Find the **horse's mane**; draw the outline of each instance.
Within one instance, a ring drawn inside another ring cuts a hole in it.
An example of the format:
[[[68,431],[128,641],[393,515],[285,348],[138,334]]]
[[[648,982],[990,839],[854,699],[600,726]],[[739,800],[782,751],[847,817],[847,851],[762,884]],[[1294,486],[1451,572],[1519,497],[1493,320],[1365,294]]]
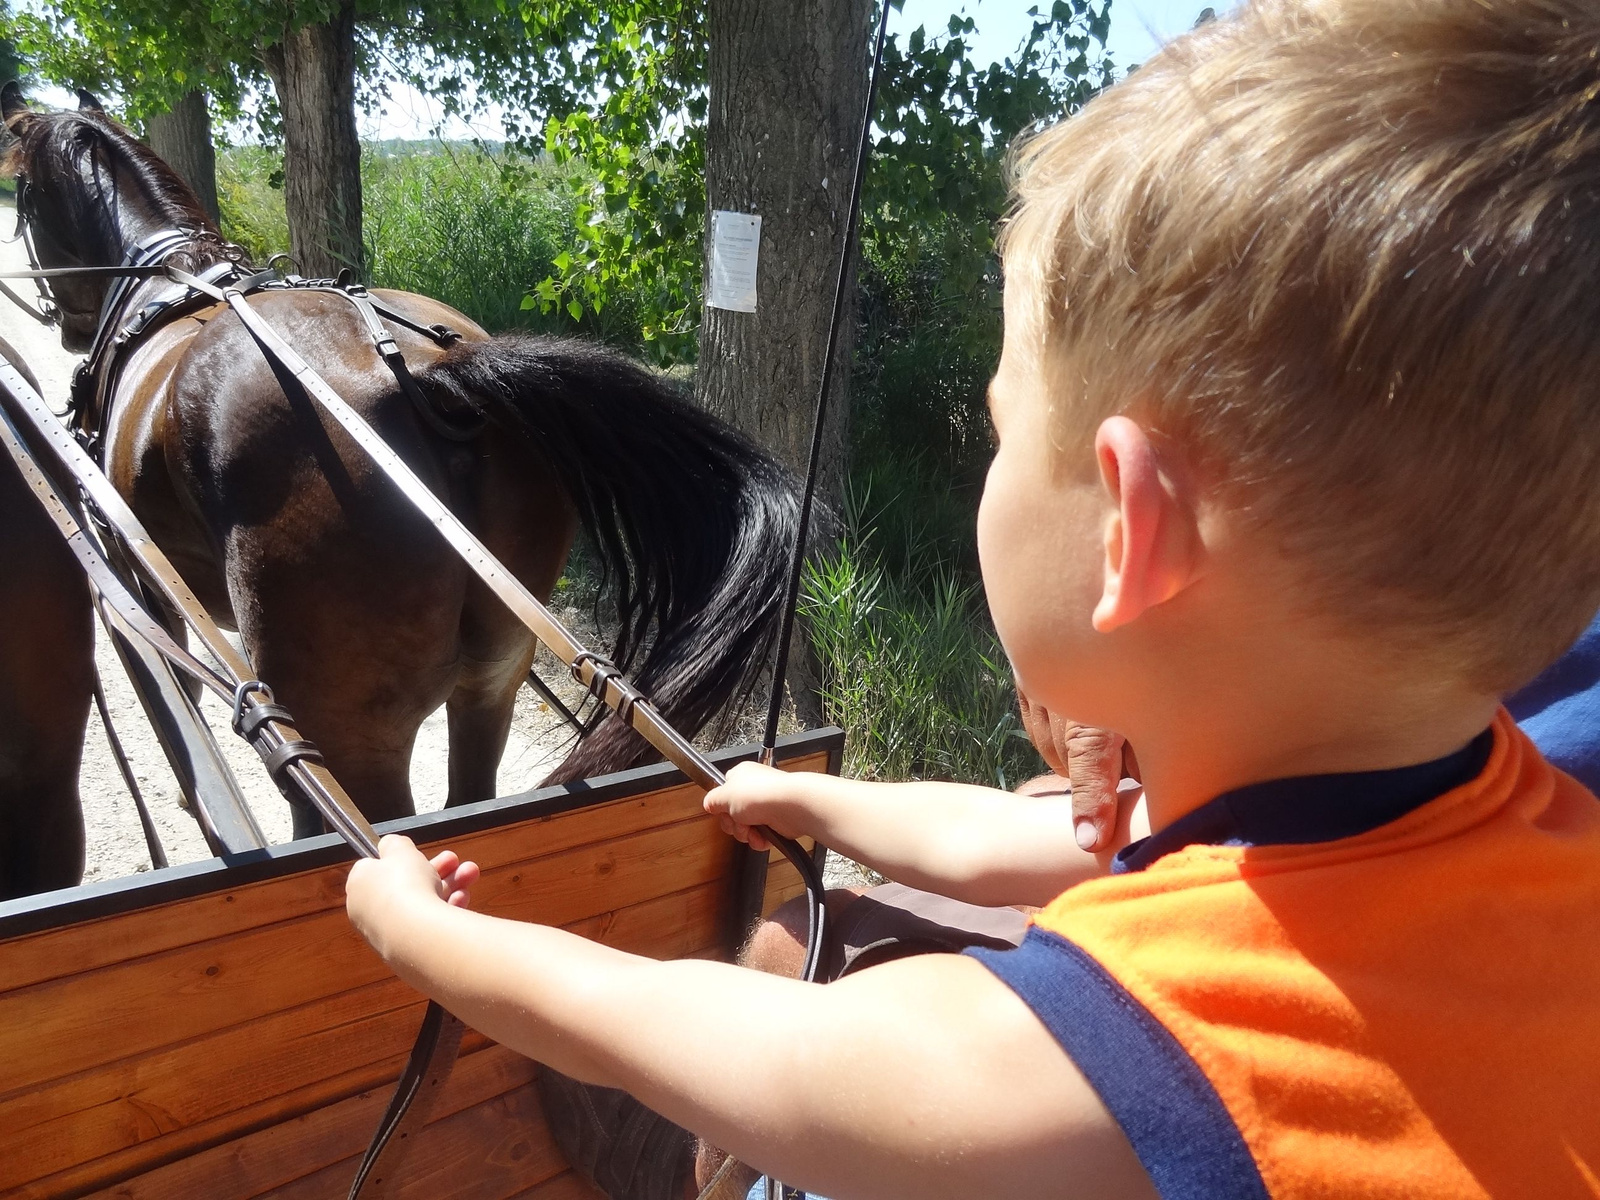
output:
[[[63,190],[82,201],[71,215],[73,221],[90,223],[103,236],[118,236],[117,207],[126,200],[116,192],[116,167],[122,168],[132,177],[150,216],[172,228],[190,228],[216,235],[216,231],[194,190],[168,165],[113,118],[98,110],[41,113],[25,127],[5,157],[6,174],[24,173],[34,180],[73,178],[98,182],[99,187],[69,187]]]

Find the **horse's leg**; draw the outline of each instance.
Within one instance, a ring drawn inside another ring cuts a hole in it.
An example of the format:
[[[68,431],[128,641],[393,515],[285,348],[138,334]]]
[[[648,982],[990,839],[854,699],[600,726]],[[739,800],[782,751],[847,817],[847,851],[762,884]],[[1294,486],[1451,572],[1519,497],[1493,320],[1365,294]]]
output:
[[[463,631],[463,655],[458,682],[447,703],[449,746],[447,807],[492,798],[496,793],[497,770],[508,738],[517,693],[530,668],[536,649],[535,640],[520,627],[503,631],[484,630],[469,618]]]
[[[461,672],[447,707],[449,730],[449,807],[495,796],[497,769],[507,741],[517,692],[529,672],[538,642],[477,579],[468,585],[460,629],[462,657]],[[501,442],[487,445],[463,507],[479,537],[538,598],[548,599],[563,569],[577,524],[570,502],[551,479],[547,466],[518,447]]]
[[[78,777],[93,678],[93,628],[87,584],[68,550],[7,459],[0,482],[0,564],[0,661],[0,900],[75,885],[81,880],[85,859],[84,821],[78,794]]]
[[[464,569],[448,557],[443,546],[408,524],[404,538],[328,528],[309,545],[297,540],[304,527],[236,534],[229,548],[229,579],[242,636],[257,671],[293,715],[302,734],[317,745],[331,771],[365,815],[375,822],[414,813],[408,770],[415,736],[424,718],[448,698],[456,678]],[[295,836],[320,832],[320,821],[296,808]]]

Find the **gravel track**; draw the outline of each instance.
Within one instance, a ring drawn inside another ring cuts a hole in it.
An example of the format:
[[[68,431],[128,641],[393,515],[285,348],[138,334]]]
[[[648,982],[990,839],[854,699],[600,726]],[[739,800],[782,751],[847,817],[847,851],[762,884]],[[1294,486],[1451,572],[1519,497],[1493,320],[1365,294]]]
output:
[[[194,818],[182,807],[180,794],[148,722],[102,629],[97,629],[96,661],[111,714],[170,863],[177,865],[211,857]],[[91,709],[80,782],[88,842],[85,882],[120,877],[151,869],[149,857],[134,807],[115,763],[99,719]],[[512,730],[500,767],[498,792],[503,795],[527,790],[545,776],[564,753],[567,735],[558,718],[525,687],[518,699]],[[201,707],[264,832],[274,843],[290,840],[289,810],[250,748],[229,730],[225,706],[208,694]],[[58,410],[65,404],[70,376],[79,358],[62,350],[56,332],[33,321],[0,296],[0,335],[20,352],[38,378],[47,401]],[[441,808],[447,789],[447,735],[443,708],[431,715],[419,731],[411,765],[411,783],[419,812]],[[554,659],[541,650],[539,670],[571,706],[582,694]],[[21,242],[0,243],[0,270],[25,270],[28,265]],[[582,638],[591,634],[585,614],[562,613]],[[14,206],[0,202],[0,221],[8,230],[14,223]],[[26,295],[32,290],[25,280],[16,289]]]

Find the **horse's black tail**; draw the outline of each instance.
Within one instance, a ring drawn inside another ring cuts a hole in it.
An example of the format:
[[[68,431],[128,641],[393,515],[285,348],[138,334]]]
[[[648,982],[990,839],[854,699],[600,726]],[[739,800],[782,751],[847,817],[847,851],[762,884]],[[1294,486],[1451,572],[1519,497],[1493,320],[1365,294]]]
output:
[[[730,700],[745,694],[770,654],[781,616],[788,560],[799,518],[794,478],[745,436],[685,400],[669,382],[617,353],[573,340],[516,336],[454,346],[438,364],[417,373],[422,389],[445,392],[452,408],[469,405],[491,422],[526,437],[559,476],[599,554],[621,619],[612,658],[680,731],[692,737]],[[656,756],[643,740],[612,717],[581,742],[546,782],[558,782],[631,767]]]

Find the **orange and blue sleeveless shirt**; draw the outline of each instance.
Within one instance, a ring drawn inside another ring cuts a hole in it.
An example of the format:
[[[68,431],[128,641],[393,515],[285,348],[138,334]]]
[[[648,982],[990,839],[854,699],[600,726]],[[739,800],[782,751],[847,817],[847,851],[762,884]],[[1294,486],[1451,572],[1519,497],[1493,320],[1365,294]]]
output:
[[[1224,1200],[1377,1197],[1411,1200],[1600,1197],[1600,800],[1552,766],[1503,711],[1488,732],[1446,759],[1393,771],[1276,781],[1229,793],[1121,853],[1113,876],[1074,887],[1038,914],[1020,949],[971,951],[1022,997],[1070,1055],[1122,1128],[1164,1200]]]

